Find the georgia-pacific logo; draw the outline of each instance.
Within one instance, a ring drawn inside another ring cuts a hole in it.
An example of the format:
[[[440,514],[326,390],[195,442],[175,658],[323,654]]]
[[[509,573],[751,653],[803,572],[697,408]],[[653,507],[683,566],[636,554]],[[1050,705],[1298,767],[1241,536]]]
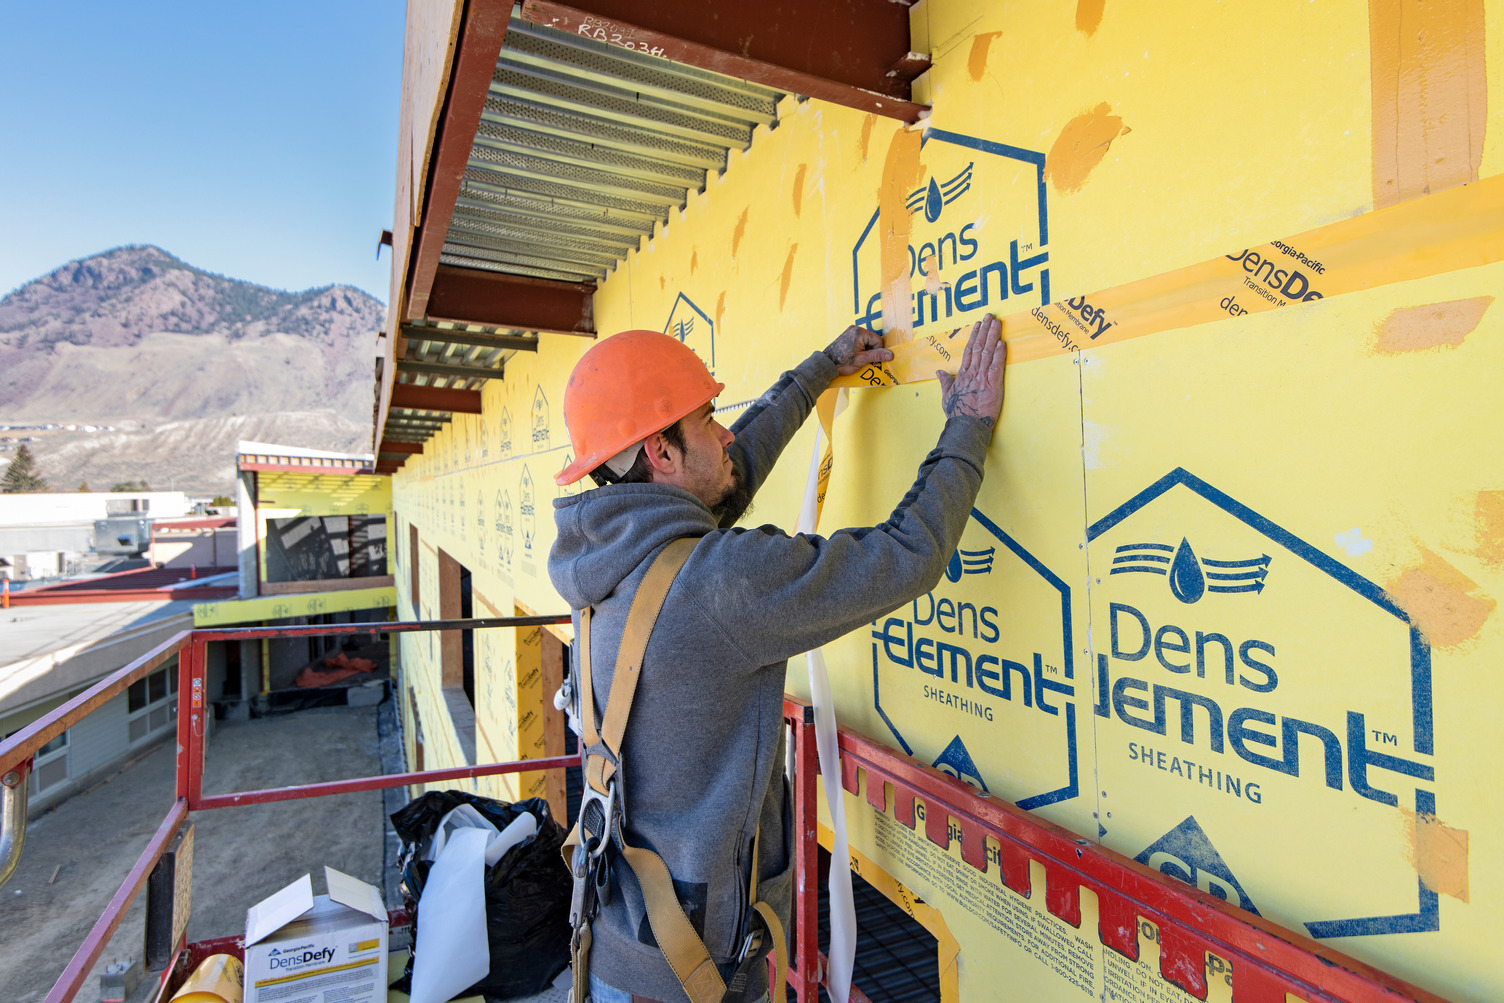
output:
[[[498,550],[497,555],[502,567],[509,571],[512,565],[513,545],[513,508],[509,494],[503,490],[498,492],[496,499],[496,513],[494,527],[498,535]]]
[[[930,334],[924,327],[953,328],[983,310],[999,314],[1050,304],[1049,234],[1044,177],[1044,153],[938,129],[927,129],[920,154],[927,171],[926,181],[906,195],[905,207],[910,217],[909,258],[910,324],[917,337]],[[882,331],[884,283],[896,278],[882,274],[879,210],[875,209],[852,247],[853,318],[856,325]]]
[[[716,366],[715,341],[715,323],[701,308],[681,291],[677,295],[662,332],[672,336],[692,349],[713,374]]]
[[[988,516],[976,508],[937,588],[871,625],[874,708],[904,751],[977,788],[1002,796],[1028,811],[1073,800],[1080,795],[1077,753],[1077,693],[1070,622],[1071,588]]]
[[[532,446],[535,451],[547,449],[550,443],[550,418],[548,401],[540,383],[536,389],[531,408],[531,428]]]
[[[1438,895],[1406,860],[1406,818],[1437,815],[1439,797],[1429,641],[1382,587],[1210,483],[1178,466],[1100,515],[1087,528],[1086,551],[1094,583],[1089,592],[1094,703],[1097,782],[1104,804],[1112,806],[1104,843],[1240,905],[1315,938],[1364,937],[1439,930]],[[1357,827],[1364,839],[1344,838]]]

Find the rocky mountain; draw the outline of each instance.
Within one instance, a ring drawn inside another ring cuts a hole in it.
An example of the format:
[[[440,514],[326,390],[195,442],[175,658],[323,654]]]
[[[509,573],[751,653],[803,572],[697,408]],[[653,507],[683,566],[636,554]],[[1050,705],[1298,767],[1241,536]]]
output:
[[[257,440],[359,452],[369,449],[374,341],[385,316],[383,304],[356,288],[337,285],[297,292],[276,290],[202,271],[153,246],[128,246],[71,262],[0,299],[0,422],[113,424],[125,430],[107,435],[71,433],[31,444],[41,471],[55,488],[125,479],[205,485],[204,490],[220,490],[235,447],[230,428],[255,426]],[[230,451],[219,461],[191,442]],[[115,478],[106,468],[128,467],[135,472]]]

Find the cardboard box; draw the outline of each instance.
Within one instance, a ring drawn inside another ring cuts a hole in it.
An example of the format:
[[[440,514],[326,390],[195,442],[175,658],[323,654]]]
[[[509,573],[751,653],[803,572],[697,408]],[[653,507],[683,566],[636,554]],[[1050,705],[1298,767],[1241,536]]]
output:
[[[378,888],[326,866],[325,871],[328,895],[314,897],[308,874],[248,910],[245,940],[245,1003],[318,1003],[334,995],[345,1003],[375,1003],[386,999],[387,913]]]

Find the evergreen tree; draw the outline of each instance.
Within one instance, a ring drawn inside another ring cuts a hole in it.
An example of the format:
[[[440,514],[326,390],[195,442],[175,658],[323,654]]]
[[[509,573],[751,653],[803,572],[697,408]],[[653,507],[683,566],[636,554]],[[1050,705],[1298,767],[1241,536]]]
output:
[[[0,493],[33,493],[46,492],[48,487],[44,479],[36,472],[34,456],[27,445],[22,444],[0,480]]]
[[[77,493],[90,493],[91,489],[88,485],[86,480],[84,480],[77,489]]]

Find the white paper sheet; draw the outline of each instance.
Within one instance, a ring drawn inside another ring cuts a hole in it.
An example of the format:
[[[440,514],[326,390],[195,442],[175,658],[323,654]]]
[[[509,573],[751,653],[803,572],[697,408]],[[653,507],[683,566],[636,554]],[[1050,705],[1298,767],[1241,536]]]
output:
[[[856,926],[850,870],[850,863],[833,701],[828,675],[822,652],[817,649],[806,654],[812,704],[814,709],[817,750],[833,832],[833,845],[827,891],[830,908],[830,938],[828,956],[828,992],[835,1003],[848,1003],[854,961]],[[801,512],[796,529],[800,533],[814,533],[817,527],[818,472],[824,454],[825,436],[818,426]],[[845,409],[847,393],[841,390],[834,413],[838,415]]]
[[[486,845],[485,862],[487,866],[495,864],[511,848],[537,832],[537,820],[531,813],[523,812],[501,832],[472,805],[462,803],[443,816],[423,858],[432,861],[437,859],[447,842],[455,832],[465,828],[473,828],[486,833]]]
[[[466,825],[450,832],[430,871],[419,901],[419,914],[410,1000],[414,1003],[444,1003],[488,974],[490,966],[484,894],[484,871],[488,833],[483,828]],[[497,831],[487,823],[492,835]]]

